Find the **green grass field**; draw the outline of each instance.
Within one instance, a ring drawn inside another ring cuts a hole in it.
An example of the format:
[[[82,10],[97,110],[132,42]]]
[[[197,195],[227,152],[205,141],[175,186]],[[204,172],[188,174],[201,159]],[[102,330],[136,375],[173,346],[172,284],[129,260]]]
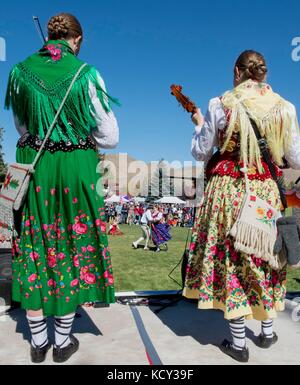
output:
[[[136,251],[132,247],[132,242],[137,240],[141,235],[141,231],[139,226],[133,226],[121,225],[120,228],[124,235],[122,236],[110,236],[109,240],[113,261],[114,272],[116,281],[116,291],[159,290],[180,290],[180,286],[173,282],[168,276],[171,271],[181,259],[183,254],[188,230],[185,228],[176,228],[172,230],[173,239],[168,244],[169,248],[168,252],[155,253],[154,251],[144,251],[142,247]],[[288,287],[288,291],[300,291],[300,270],[295,271],[289,271]],[[180,265],[172,275],[180,284],[181,280]]]

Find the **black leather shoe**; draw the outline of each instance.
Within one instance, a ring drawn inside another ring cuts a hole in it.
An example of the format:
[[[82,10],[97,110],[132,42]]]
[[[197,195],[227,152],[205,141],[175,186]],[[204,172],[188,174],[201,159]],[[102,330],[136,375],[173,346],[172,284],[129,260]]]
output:
[[[54,362],[58,363],[62,363],[67,361],[79,348],[79,341],[72,335],[70,335],[70,339],[71,341],[69,345],[63,348],[59,348],[55,347],[53,349],[53,358]]]
[[[49,342],[45,347],[41,348],[34,348],[31,344],[31,349],[30,351],[32,363],[41,363],[45,361],[47,353],[51,347],[51,345]]]
[[[232,343],[227,340],[224,340],[220,347],[221,351],[229,356],[239,362],[245,363],[249,361],[249,352],[248,348],[244,347],[243,350],[239,350],[235,349]]]
[[[273,333],[273,337],[272,338],[268,338],[263,334],[261,334],[259,335],[257,344],[260,348],[265,349],[271,348],[270,347],[278,342],[278,337],[276,333]]]

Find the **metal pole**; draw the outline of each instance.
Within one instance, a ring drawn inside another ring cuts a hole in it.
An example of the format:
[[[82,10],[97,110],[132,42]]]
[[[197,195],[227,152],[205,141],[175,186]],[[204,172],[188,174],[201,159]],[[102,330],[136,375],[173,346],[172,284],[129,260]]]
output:
[[[45,42],[46,44],[46,39],[44,34],[38,17],[37,16],[33,16],[33,20],[36,27],[38,33],[44,45]]]

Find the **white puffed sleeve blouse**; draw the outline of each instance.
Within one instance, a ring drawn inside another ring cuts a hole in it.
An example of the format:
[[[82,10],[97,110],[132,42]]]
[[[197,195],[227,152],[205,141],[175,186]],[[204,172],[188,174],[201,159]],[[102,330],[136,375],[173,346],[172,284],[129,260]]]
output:
[[[208,109],[203,126],[196,126],[192,140],[191,151],[194,158],[198,161],[202,161],[206,163],[211,159],[215,148],[219,147],[219,137],[220,131],[224,130],[226,126],[226,115],[220,98],[215,98],[210,100]],[[293,169],[300,170],[300,133],[297,124],[297,114],[295,106],[287,101],[286,104],[286,108],[291,117],[292,125],[292,145],[285,149],[285,158]]]

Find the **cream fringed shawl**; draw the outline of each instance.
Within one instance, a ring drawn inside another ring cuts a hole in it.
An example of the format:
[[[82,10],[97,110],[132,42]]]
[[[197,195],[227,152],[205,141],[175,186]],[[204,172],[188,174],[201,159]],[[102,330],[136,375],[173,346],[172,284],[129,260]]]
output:
[[[225,152],[234,132],[240,132],[240,156],[245,165],[252,166],[257,166],[260,171],[262,171],[261,156],[256,136],[251,125],[248,114],[254,119],[258,126],[261,134],[267,141],[270,152],[274,161],[278,166],[282,165],[284,154],[291,144],[291,137],[292,119],[296,119],[295,125],[299,128],[297,118],[290,115],[286,106],[286,101],[279,95],[273,92],[271,88],[268,84],[255,82],[250,79],[229,92],[225,93],[222,99],[222,103],[225,109],[229,110],[231,114],[224,145],[221,149],[222,154]]]

